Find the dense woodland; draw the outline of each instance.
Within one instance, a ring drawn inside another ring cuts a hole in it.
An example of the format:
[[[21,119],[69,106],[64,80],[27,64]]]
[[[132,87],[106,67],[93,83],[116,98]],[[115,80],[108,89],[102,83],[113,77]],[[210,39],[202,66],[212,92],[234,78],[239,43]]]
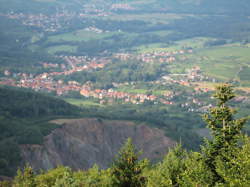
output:
[[[135,148],[130,139],[124,144],[110,168],[104,170],[100,170],[97,165],[86,171],[73,171],[69,168],[65,167],[59,167],[46,172],[36,173],[28,166],[23,170],[19,170],[13,181],[5,181],[0,184],[3,186],[29,187],[42,186],[70,186],[74,187],[81,186],[119,186],[123,187],[154,186],[230,186],[240,186],[245,187],[250,185],[250,157],[250,147],[249,138],[241,133],[242,128],[247,120],[247,118],[234,119],[235,110],[228,106],[228,102],[235,96],[230,85],[217,86],[217,90],[214,96],[217,100],[217,106],[210,109],[209,113],[205,114],[203,118],[207,125],[211,130],[213,137],[211,140],[205,140],[200,152],[190,152],[186,151],[179,145],[170,151],[161,162],[153,165],[146,159],[140,160],[138,158],[140,154]]]
[[[0,175],[5,175],[9,176],[13,175],[16,171],[17,167],[21,161],[19,149],[18,144],[41,144],[43,141],[43,137],[47,135],[54,129],[58,127],[57,125],[49,123],[48,121],[50,118],[54,119],[55,117],[66,116],[78,116],[80,112],[80,109],[65,102],[61,100],[54,98],[46,96],[42,94],[35,93],[28,90],[13,88],[0,87],[0,151]]]

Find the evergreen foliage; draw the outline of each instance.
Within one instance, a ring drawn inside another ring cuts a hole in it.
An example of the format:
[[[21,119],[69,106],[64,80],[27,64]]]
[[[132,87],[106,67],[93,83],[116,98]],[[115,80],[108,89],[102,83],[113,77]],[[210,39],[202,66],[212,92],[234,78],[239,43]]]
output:
[[[233,115],[236,111],[231,108],[226,104],[235,97],[232,87],[229,85],[222,85],[217,87],[217,90],[214,96],[218,101],[217,106],[211,109],[209,114],[204,115],[204,120],[207,122],[208,126],[211,130],[213,137],[213,141],[206,141],[206,145],[202,149],[204,155],[205,163],[208,169],[212,172],[213,176],[213,181],[211,185],[215,185],[217,183],[224,183],[225,179],[218,173],[217,168],[217,161],[223,162],[224,164],[228,164],[232,158],[233,160],[237,151],[239,140],[243,126],[246,122],[248,118],[234,119]]]
[[[136,153],[135,147],[133,146],[132,141],[131,139],[128,139],[124,146],[121,149],[111,169],[111,170],[113,177],[113,186],[126,187],[137,187],[144,186],[145,182],[145,179],[142,175],[143,171],[143,169],[147,166],[148,162],[147,160],[139,160],[139,153]]]

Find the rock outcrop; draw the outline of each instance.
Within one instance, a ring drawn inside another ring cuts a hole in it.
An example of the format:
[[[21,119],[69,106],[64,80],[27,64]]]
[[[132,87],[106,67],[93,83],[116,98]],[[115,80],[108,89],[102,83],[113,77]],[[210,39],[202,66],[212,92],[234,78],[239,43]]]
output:
[[[24,163],[28,163],[36,170],[44,169],[45,170],[61,165],[68,166],[74,169],[87,169],[91,167],[96,163],[102,168],[105,168],[109,166],[117,153],[128,137],[132,138],[133,142],[139,150],[143,150],[142,156],[153,160],[161,158],[168,150],[168,148],[174,146],[175,142],[169,138],[165,136],[163,131],[155,128],[151,128],[148,126],[141,124],[136,124],[132,122],[124,121],[92,119],[80,119],[58,120],[52,121],[61,125],[59,128],[55,129],[52,133],[45,137],[43,145],[22,145],[21,147]]]

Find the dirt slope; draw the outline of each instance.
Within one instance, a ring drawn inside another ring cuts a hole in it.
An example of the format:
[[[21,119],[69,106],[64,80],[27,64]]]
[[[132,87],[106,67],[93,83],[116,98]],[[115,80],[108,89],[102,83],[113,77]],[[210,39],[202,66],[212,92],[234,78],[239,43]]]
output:
[[[146,157],[152,160],[159,159],[167,152],[168,148],[173,146],[175,142],[165,136],[163,131],[155,128],[151,128],[142,124],[136,124],[132,122],[122,121],[113,121],[93,119],[88,119],[57,120],[53,121],[56,123],[61,124],[61,127],[56,129],[49,135],[45,137],[43,145],[22,145],[22,157],[25,162],[30,164],[35,170],[53,168],[59,165],[63,165],[68,166],[74,169],[86,169],[92,167],[96,162],[102,169],[110,166],[112,160],[128,137],[132,138],[133,142],[139,150],[143,150],[143,154],[142,157]]]

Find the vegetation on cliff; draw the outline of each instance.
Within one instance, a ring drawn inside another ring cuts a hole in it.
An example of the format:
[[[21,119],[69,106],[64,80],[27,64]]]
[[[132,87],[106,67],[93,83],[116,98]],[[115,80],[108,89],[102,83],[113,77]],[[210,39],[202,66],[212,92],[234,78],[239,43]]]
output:
[[[214,97],[218,99],[218,103],[216,107],[211,108],[209,113],[204,116],[204,120],[207,122],[208,126],[212,132],[213,138],[210,140],[206,140],[200,152],[188,152],[184,150],[179,146],[169,151],[163,160],[155,165],[150,165],[147,160],[138,160],[138,153],[134,148],[130,139],[122,148],[116,159],[111,167],[105,170],[101,170],[96,166],[86,171],[79,171],[75,172],[66,167],[59,167],[36,175],[31,168],[27,166],[23,171],[19,170],[15,179],[11,182],[1,182],[2,186],[30,187],[37,186],[129,186],[133,187],[138,186],[226,186],[250,186],[250,144],[249,137],[243,135],[241,131],[247,119],[248,118],[234,119],[235,110],[226,105],[234,96],[232,88],[230,85],[217,86],[217,91]]]
[[[20,152],[19,148],[19,144],[41,144],[43,141],[43,137],[47,135],[54,129],[58,126],[57,125],[49,123],[47,119],[51,117],[57,116],[68,115],[75,115],[79,114],[80,110],[76,107],[69,104],[59,99],[54,98],[40,94],[29,91],[29,90],[13,88],[0,87],[0,151],[0,175],[5,175],[10,176],[15,174],[17,167],[21,160]]]

